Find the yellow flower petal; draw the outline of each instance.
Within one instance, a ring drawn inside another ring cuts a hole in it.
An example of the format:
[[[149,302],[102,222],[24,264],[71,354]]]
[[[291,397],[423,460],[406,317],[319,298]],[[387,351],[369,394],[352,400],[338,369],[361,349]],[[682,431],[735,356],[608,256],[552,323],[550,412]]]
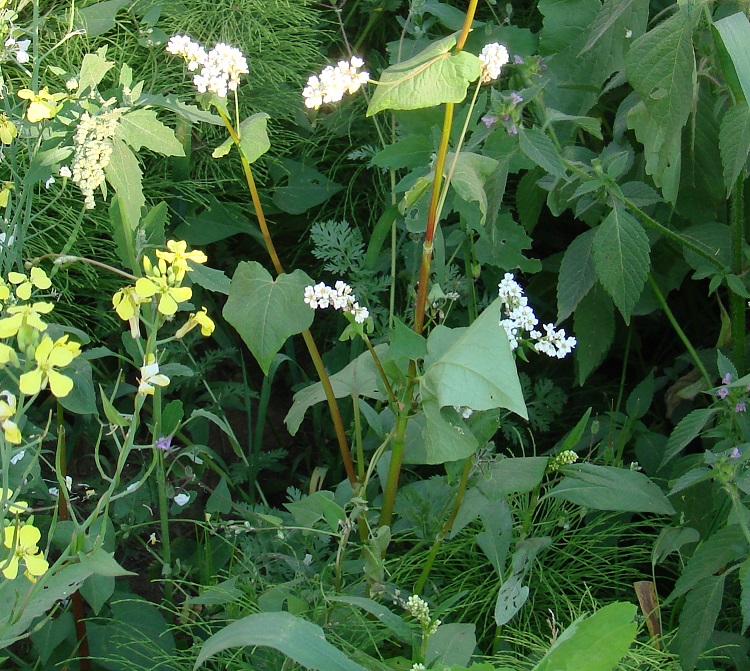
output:
[[[172,292],[161,294],[158,306],[158,311],[164,315],[169,316],[175,314],[177,310],[178,305],[174,298],[172,298]]]
[[[1,565],[3,566],[2,573],[5,578],[9,580],[13,580],[17,577],[19,564],[19,560],[17,554],[12,554],[7,564],[4,561]]]
[[[27,579],[30,575],[36,577],[42,576],[48,569],[49,565],[41,552],[39,552],[32,554],[24,554],[24,560],[27,571]]]
[[[73,388],[74,384],[72,379],[54,370],[48,372],[50,388],[53,394],[58,398],[62,398],[68,395]]]
[[[150,278],[139,278],[135,285],[135,290],[138,296],[142,298],[149,298],[156,294],[159,290],[159,288]]]
[[[21,375],[19,379],[19,390],[25,395],[30,396],[38,394],[42,387],[42,371],[38,368]]]
[[[5,420],[2,424],[5,438],[7,442],[16,445],[20,444],[22,441],[22,437],[19,427],[11,420]]]
[[[51,286],[51,281],[44,270],[38,267],[33,267],[30,272],[30,282],[37,288],[43,290],[49,289]]]

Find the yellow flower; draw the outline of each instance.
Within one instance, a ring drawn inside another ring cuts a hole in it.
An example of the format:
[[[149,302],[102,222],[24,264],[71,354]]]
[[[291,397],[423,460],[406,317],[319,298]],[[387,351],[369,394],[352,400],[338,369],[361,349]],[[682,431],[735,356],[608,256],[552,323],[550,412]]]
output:
[[[162,387],[166,387],[169,384],[170,380],[167,376],[159,372],[159,366],[153,354],[148,354],[143,365],[140,369],[141,375],[139,382],[138,393],[149,395],[154,395],[154,385]]]
[[[9,489],[1,489],[2,494],[3,508],[5,508],[7,513],[17,515],[25,512],[28,507],[28,503],[24,501],[18,500],[10,504],[14,492]]]
[[[207,315],[207,311],[205,307],[203,307],[196,313],[191,313],[188,321],[176,332],[175,337],[179,339],[183,337],[190,331],[197,326],[200,326],[202,335],[206,337],[210,336],[215,329],[215,325],[212,319]]]
[[[9,338],[18,334],[22,327],[28,326],[40,331],[46,330],[47,326],[41,319],[40,315],[50,313],[54,308],[54,304],[46,302],[37,302],[30,305],[18,305],[10,307],[7,311],[11,316],[6,318],[0,319],[0,338]]]
[[[19,366],[19,361],[18,356],[14,348],[4,344],[5,343],[0,343],[0,365],[5,365],[11,362],[15,367]]]
[[[14,190],[15,186],[13,182],[9,181],[2,182],[2,187],[0,190],[0,207],[7,207],[11,191]]]
[[[0,400],[0,427],[2,427],[6,442],[17,445],[22,442],[21,433],[16,423],[11,419],[15,417],[17,408],[15,396],[10,392],[7,390],[0,392],[0,397],[4,396],[6,400]]]
[[[54,369],[68,366],[80,352],[80,344],[68,341],[68,336],[66,335],[53,342],[51,338],[45,335],[37,347],[34,356],[37,363],[36,368],[19,376],[19,390],[26,395],[33,395],[46,388],[48,383],[53,394],[58,398],[66,396],[73,389],[73,380]]]
[[[30,102],[26,115],[29,122],[36,123],[45,119],[50,119],[58,112],[61,106],[56,103],[65,94],[49,94],[48,88],[45,87],[36,93],[29,89],[20,89],[17,94],[19,98],[31,101]]]
[[[140,311],[140,306],[143,301],[136,291],[135,287],[131,286],[127,286],[117,291],[114,295],[112,301],[116,312],[121,319],[129,322],[131,335],[135,339],[140,337],[139,323]]]
[[[168,240],[166,244],[168,252],[157,250],[156,255],[159,259],[163,260],[171,264],[176,274],[180,280],[184,277],[184,273],[193,270],[188,266],[187,260],[197,264],[202,264],[207,261],[207,257],[202,251],[196,250],[187,252],[187,243],[183,241]]]
[[[165,260],[160,259],[157,267],[153,266],[148,258],[144,258],[143,263],[147,276],[138,279],[135,286],[136,294],[142,299],[147,299],[159,294],[158,311],[167,317],[175,314],[179,303],[187,301],[192,297],[192,288],[179,286],[181,279],[173,271],[167,269]]]
[[[3,563],[2,573],[7,580],[14,580],[17,576],[20,562],[23,561],[25,565],[25,576],[33,583],[48,570],[49,566],[38,547],[41,536],[39,529],[29,523],[21,526],[13,525],[4,528],[4,546],[11,550],[11,554]]]
[[[10,145],[18,134],[18,129],[14,123],[9,119],[5,113],[1,113],[0,116],[0,142],[6,145]]]
[[[30,278],[23,273],[11,272],[8,275],[8,279],[12,284],[17,285],[16,292],[16,296],[22,300],[29,300],[33,286],[42,290],[50,289],[51,285],[51,281],[44,270],[38,267],[31,268]]]
[[[3,279],[0,277],[0,301],[4,301],[10,299],[10,289]]]

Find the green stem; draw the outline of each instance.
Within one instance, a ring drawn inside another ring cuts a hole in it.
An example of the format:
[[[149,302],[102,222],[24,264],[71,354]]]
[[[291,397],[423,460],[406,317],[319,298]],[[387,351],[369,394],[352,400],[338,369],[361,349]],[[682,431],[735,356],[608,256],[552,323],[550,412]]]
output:
[[[169,523],[169,503],[166,492],[167,476],[164,460],[165,453],[154,444],[160,436],[162,417],[161,388],[157,387],[154,392],[153,399],[153,435],[154,445],[153,449],[156,453],[156,471],[162,551],[162,574],[165,580],[165,599],[168,604],[172,604],[173,591],[171,557],[171,545]]]
[[[730,244],[731,270],[734,275],[741,276],[743,271],[743,248],[745,240],[744,193],[744,180],[741,174],[737,179],[730,195],[730,218],[731,232]],[[733,361],[740,377],[745,374],[746,310],[747,303],[744,297],[730,289],[730,313]]]
[[[328,403],[342,459],[347,476],[351,484],[355,485],[357,481],[346,434],[338,405],[331,383],[320,354],[309,329],[301,333],[324,390]],[[239,151],[244,174],[261,231],[266,247],[277,275],[284,274],[284,269],[281,263],[272,240],[250,165],[239,146],[240,139],[231,122],[224,112],[219,109],[219,113],[228,131]]]
[[[384,492],[379,522],[379,526],[390,526],[391,524],[403,456],[405,444],[405,438],[408,416],[406,409],[402,409],[397,416],[396,431],[391,450],[391,455]],[[410,384],[406,392],[410,396],[412,392],[412,387]]]
[[[708,387],[712,386],[711,378],[697,353],[695,349],[675,318],[657,284],[650,273],[647,280],[663,310],[675,331],[687,350],[704,379]]]
[[[452,529],[466,491],[468,481],[472,466],[472,457],[468,457],[465,461],[453,507],[449,516],[435,540],[431,548],[420,575],[414,588],[414,594],[420,595],[427,581],[441,544],[443,540]]]

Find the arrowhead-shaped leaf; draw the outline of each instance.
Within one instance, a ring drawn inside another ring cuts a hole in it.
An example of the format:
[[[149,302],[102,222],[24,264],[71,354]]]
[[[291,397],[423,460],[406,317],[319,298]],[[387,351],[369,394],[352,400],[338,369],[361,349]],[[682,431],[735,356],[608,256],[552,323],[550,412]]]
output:
[[[275,280],[258,262],[243,262],[238,267],[231,281],[228,299],[223,311],[223,317],[238,331],[266,375],[274,358],[289,337],[305,330],[312,324],[314,312],[304,301],[304,288],[314,283],[302,270],[296,270],[290,274],[282,274]]]

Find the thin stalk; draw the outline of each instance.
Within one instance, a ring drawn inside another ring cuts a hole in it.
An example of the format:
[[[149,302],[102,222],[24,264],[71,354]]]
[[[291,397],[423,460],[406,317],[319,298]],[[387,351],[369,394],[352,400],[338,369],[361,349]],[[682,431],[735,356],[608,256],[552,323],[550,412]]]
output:
[[[328,403],[347,477],[352,485],[356,484],[357,480],[345,430],[336,398],[334,394],[330,380],[317,347],[308,328],[302,335],[324,390]],[[231,122],[224,112],[219,109],[219,113],[230,135],[240,151],[241,162],[259,226],[268,252],[277,275],[283,274],[284,270],[277,253],[270,233],[250,165],[240,149],[239,145],[240,139]]]
[[[420,575],[414,588],[414,594],[420,595],[427,581],[441,544],[443,540],[452,529],[466,491],[468,481],[472,466],[472,457],[468,457],[465,461],[453,507],[449,516],[436,538],[431,548]]]
[[[626,377],[632,339],[632,323],[628,328],[626,339],[625,348],[621,373],[618,394],[616,404],[614,408],[615,412],[619,412],[622,402],[625,386]]]
[[[737,179],[730,195],[730,224],[731,228],[730,249],[730,261],[732,273],[737,276],[741,276],[743,269],[743,248],[745,240],[744,191],[744,180],[741,174]],[[744,297],[732,291],[730,295],[730,311],[732,346],[733,362],[740,376],[745,375],[745,367],[746,315],[747,303]]]
[[[649,273],[648,280],[650,285],[655,295],[663,310],[678,336],[689,353],[695,364],[705,381],[708,387],[712,386],[711,378],[692,344],[680,326],[671,310],[668,306],[665,299],[653,277]]]
[[[153,397],[154,445],[152,449],[156,451],[156,472],[160,526],[162,549],[162,573],[165,579],[165,600],[171,604],[173,595],[171,553],[171,545],[169,523],[169,504],[166,492],[167,475],[164,460],[165,452],[157,447],[155,442],[158,438],[161,429],[162,415],[161,388],[156,386]]]

